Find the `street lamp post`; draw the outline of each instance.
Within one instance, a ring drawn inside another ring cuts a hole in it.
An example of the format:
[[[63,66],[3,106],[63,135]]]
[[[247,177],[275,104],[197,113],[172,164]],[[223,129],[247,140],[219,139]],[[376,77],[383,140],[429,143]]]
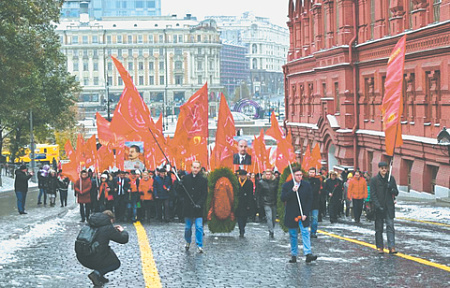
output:
[[[34,143],[33,124],[32,109],[30,109],[30,147],[31,169],[33,173],[32,180],[34,183],[37,180],[35,172],[35,147]]]

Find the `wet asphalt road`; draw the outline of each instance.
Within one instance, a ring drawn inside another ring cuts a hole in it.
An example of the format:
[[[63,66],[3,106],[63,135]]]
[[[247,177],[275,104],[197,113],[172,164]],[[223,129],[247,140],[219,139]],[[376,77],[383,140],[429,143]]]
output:
[[[307,265],[302,257],[298,264],[289,264],[289,236],[277,226],[274,240],[269,239],[266,224],[249,222],[245,239],[239,238],[237,228],[231,234],[212,234],[206,230],[204,249],[205,254],[198,254],[193,246],[189,252],[184,252],[184,223],[161,223],[142,223],[147,235],[163,287],[450,287],[450,272],[434,267],[389,254],[379,255],[371,248],[323,234],[317,239],[312,239],[312,250],[320,258],[314,263]],[[90,271],[77,262],[73,248],[74,239],[83,224],[79,223],[78,209],[71,198],[69,207],[36,207],[36,203],[30,202],[27,216],[11,213],[0,218],[4,233],[0,237],[0,287],[93,287],[87,276]],[[396,235],[397,249],[402,253],[450,267],[450,227],[396,219]],[[146,287],[143,273],[136,229],[131,223],[122,223],[130,235],[130,243],[123,245],[111,244],[123,264],[119,269],[107,275],[111,282],[104,287]],[[363,221],[358,225],[343,217],[339,223],[331,224],[326,219],[319,225],[319,229],[335,235],[374,244],[373,222]],[[299,253],[302,246],[299,240]]]

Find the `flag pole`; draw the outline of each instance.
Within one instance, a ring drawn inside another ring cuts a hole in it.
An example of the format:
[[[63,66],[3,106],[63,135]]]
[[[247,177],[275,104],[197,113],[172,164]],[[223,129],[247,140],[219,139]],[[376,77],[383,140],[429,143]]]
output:
[[[301,201],[298,193],[298,189],[300,188],[300,185],[299,186],[295,194],[296,194],[296,195],[298,202],[301,216],[303,217],[304,215],[302,209]],[[293,170],[290,162],[289,161],[289,166],[293,181],[294,182],[295,180]],[[298,183],[300,184],[302,183]]]

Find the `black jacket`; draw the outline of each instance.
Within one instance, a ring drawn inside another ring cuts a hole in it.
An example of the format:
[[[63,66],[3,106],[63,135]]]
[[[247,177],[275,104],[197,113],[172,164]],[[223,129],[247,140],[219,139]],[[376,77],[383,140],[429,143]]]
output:
[[[300,216],[300,210],[296,193],[291,189],[295,186],[293,180],[289,181],[282,185],[281,201],[286,202],[285,209],[285,214],[284,223],[286,227],[291,228],[299,228],[299,223],[295,221],[296,217]],[[300,200],[302,208],[303,215],[306,215],[308,217],[302,223],[303,227],[308,227],[310,222],[309,221],[309,216],[312,209],[312,204],[313,198],[312,191],[310,183],[302,180],[300,185],[299,192]]]
[[[312,210],[318,210],[320,205],[320,198],[321,194],[320,193],[321,183],[320,179],[313,177],[315,178],[309,178],[308,180],[311,186],[312,190],[313,197],[312,204]]]
[[[126,200],[128,197],[128,191],[130,188],[130,179],[129,179],[125,177],[123,179],[123,194],[120,195],[126,195]],[[120,183],[121,179],[120,177],[116,177],[113,181],[114,181],[114,186],[115,188],[114,195],[115,199],[118,195],[119,197]]]
[[[14,187],[16,192],[27,192],[28,190],[28,180],[33,176],[28,173],[21,170],[16,170],[15,173],[16,176],[15,181]]]
[[[58,186],[58,181],[57,176],[51,176],[51,174],[48,178],[48,188],[47,192],[48,194],[52,194],[56,195],[57,190]]]
[[[102,268],[109,266],[117,262],[117,257],[114,252],[109,246],[109,242],[112,241],[122,244],[127,243],[129,239],[129,235],[126,231],[120,232],[113,226],[110,220],[109,216],[102,213],[95,213],[89,217],[89,223],[90,226],[98,229],[95,239],[99,244],[99,247],[95,255],[89,256],[82,256],[77,254],[77,258],[82,265],[88,268],[96,270]]]
[[[60,178],[58,178],[58,189],[61,191],[68,191],[68,187],[70,183],[70,182],[69,178],[66,177],[62,179]]]
[[[236,216],[239,217],[247,217],[249,213],[248,212],[252,206],[253,198],[253,183],[251,180],[247,179],[242,187],[240,184],[239,184],[238,207],[236,211]]]
[[[373,204],[375,209],[379,212],[379,208],[383,208],[383,216],[388,215],[391,219],[395,218],[395,214],[394,197],[399,194],[397,187],[396,182],[393,176],[391,176],[389,188],[388,190],[388,175],[383,178],[379,172],[378,174],[371,179],[370,184],[370,199]]]
[[[247,153],[245,154],[244,163],[243,161],[242,165],[251,165],[252,163],[251,155]],[[240,154],[237,153],[233,155],[233,164],[237,165],[241,164],[240,161]]]
[[[183,211],[185,217],[190,218],[198,218],[203,217],[203,212],[207,197],[208,189],[207,179],[199,174],[197,174],[194,178],[191,172],[182,179],[182,183],[193,200],[195,204],[196,204],[202,207],[199,209],[195,209],[194,205],[187,195],[182,195],[184,196]],[[183,190],[182,194],[186,194],[186,191]]]
[[[257,199],[258,205],[262,205],[271,206],[276,205],[277,201],[278,180],[276,179],[262,179],[258,182],[257,191],[256,189]]]
[[[343,184],[341,180],[337,178],[335,179],[328,178],[325,183],[324,189],[328,195],[330,192],[332,195],[330,201],[339,201],[342,199],[343,195]]]

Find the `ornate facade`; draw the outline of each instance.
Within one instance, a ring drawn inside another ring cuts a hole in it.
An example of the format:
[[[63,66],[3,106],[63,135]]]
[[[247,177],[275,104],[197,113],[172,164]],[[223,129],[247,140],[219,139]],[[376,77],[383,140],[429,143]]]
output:
[[[436,135],[445,127],[450,126],[449,62],[450,58],[450,0],[320,0],[310,1],[290,0],[288,9],[290,37],[288,62],[284,67],[285,82],[286,126],[292,133],[295,147],[302,153],[307,145],[319,143],[325,166],[329,169],[357,168],[377,174],[377,162],[390,159],[385,152],[380,106],[383,98],[387,61],[394,46],[402,35],[407,34],[405,67],[404,71],[402,133],[404,144],[395,150],[393,174],[403,192],[428,198],[449,197],[450,176],[449,151],[446,147],[437,144]]]

